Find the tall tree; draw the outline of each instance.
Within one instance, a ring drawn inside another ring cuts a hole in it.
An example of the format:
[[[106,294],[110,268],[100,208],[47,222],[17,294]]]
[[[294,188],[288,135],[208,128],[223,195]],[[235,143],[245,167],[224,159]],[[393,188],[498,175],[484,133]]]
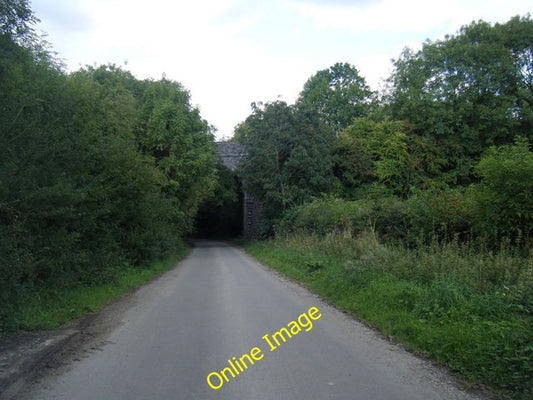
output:
[[[11,40],[16,41],[29,35],[32,30],[31,25],[38,21],[29,5],[29,0],[0,0],[0,36],[5,36]]]
[[[188,232],[193,228],[194,218],[200,204],[211,192],[214,186],[215,172],[215,156],[213,136],[208,123],[202,119],[198,110],[190,105],[190,94],[178,83],[164,79],[156,82],[148,82],[143,97],[143,128],[138,140],[142,152],[153,157],[157,167],[166,177],[165,192],[172,197],[175,204],[175,221],[182,225],[182,232]]]
[[[84,69],[70,75],[65,74],[30,29],[34,18],[25,1],[0,1],[0,178],[0,321],[0,329],[17,326],[14,310],[22,301],[35,300],[36,291],[44,296],[60,287],[85,284],[114,279],[118,270],[128,263],[138,264],[166,255],[190,229],[199,203],[212,185],[214,166],[213,138],[207,124],[189,103],[189,95],[178,84],[164,80],[160,82],[138,81],[131,74],[113,66]]]
[[[279,218],[283,212],[296,204],[300,204],[314,196],[331,190],[333,181],[332,170],[332,160],[329,145],[330,130],[322,125],[316,113],[298,110],[280,101],[261,105],[253,104],[253,112],[239,128],[237,134],[247,151],[247,158],[243,166],[246,188],[261,202],[265,216],[271,220]]]
[[[390,105],[394,119],[407,120],[414,124],[416,134],[438,140],[446,150],[449,161],[447,168],[450,181],[469,183],[473,166],[483,150],[492,145],[511,143],[515,134],[531,135],[533,125],[532,112],[533,97],[532,82],[533,21],[528,17],[520,18],[516,17],[507,23],[493,25],[480,21],[464,27],[457,34],[435,42],[426,42],[421,50],[415,53],[407,48],[395,63],[395,71],[389,81],[391,85]]]
[[[345,63],[337,63],[327,69],[319,71],[306,82],[297,103],[299,107],[309,108],[315,110],[327,124],[336,131],[338,131],[350,125],[355,119],[367,116],[370,109],[370,102],[374,94],[367,85],[365,79],[361,77],[358,70],[352,65]]]

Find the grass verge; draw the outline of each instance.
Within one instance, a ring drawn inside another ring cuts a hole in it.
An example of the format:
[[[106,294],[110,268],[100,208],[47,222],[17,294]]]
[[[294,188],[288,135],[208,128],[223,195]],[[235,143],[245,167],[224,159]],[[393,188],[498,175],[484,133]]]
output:
[[[184,257],[190,248],[185,246],[175,254],[164,260],[154,262],[149,265],[140,267],[126,266],[119,270],[113,281],[91,286],[81,286],[61,289],[53,292],[34,293],[18,308],[17,315],[13,319],[17,321],[16,330],[56,329],[67,322],[77,319],[90,312],[95,311],[107,303],[133,288],[137,287],[169,269],[178,261]]]
[[[433,246],[417,250],[382,245],[369,237],[351,238],[329,238],[335,245],[324,239],[310,238],[301,235],[295,238],[245,244],[246,251],[265,264],[300,282],[340,308],[380,330],[385,336],[392,337],[401,342],[410,350],[431,358],[457,372],[469,381],[490,387],[502,398],[524,400],[533,398],[533,324],[530,311],[522,308],[517,293],[520,283],[512,287],[506,286],[498,276],[507,274],[500,269],[515,270],[528,269],[528,260],[511,254],[484,254],[456,246]]]

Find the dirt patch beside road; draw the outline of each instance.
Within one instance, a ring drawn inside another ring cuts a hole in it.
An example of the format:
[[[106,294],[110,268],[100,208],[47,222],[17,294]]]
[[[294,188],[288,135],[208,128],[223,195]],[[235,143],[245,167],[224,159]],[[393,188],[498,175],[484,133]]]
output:
[[[42,331],[12,334],[6,337],[0,338],[0,400],[11,400],[23,398],[29,386],[49,375],[58,373],[73,362],[82,358],[99,348],[106,343],[106,336],[116,327],[121,324],[121,316],[133,303],[135,288],[97,311],[89,314],[79,320],[69,324],[59,330],[51,331]]]

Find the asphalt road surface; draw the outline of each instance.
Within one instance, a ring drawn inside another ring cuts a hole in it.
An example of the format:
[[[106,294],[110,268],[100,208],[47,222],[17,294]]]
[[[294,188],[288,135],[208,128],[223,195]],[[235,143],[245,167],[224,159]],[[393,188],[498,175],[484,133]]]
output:
[[[25,398],[83,400],[188,399],[197,400],[220,399],[272,400],[321,399],[385,400],[478,399],[482,398],[458,389],[453,379],[445,372],[380,338],[375,332],[331,307],[296,284],[277,275],[255,261],[239,249],[219,242],[199,241],[188,257],[171,270],[133,294],[125,311],[116,315],[116,325],[101,341],[101,345],[70,363],[59,372],[40,381]]]

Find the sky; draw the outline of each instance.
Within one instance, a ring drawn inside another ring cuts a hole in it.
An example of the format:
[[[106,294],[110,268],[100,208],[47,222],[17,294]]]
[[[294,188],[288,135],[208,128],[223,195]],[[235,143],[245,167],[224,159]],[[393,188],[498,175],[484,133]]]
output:
[[[418,0],[151,0],[34,0],[29,4],[41,22],[36,27],[38,32],[44,33],[69,73],[87,65],[114,64],[132,72],[138,79],[169,79],[180,82],[191,94],[191,103],[200,109],[202,117],[215,127],[217,140],[230,138],[236,125],[245,120],[251,112],[250,103],[283,100],[290,104],[294,103],[307,80],[318,71],[328,68],[338,62],[346,62],[355,66],[373,90],[379,90],[392,70],[392,59],[398,58],[404,47],[419,49],[424,41],[441,39],[473,21],[504,22],[517,15],[524,16],[532,11],[531,0],[452,0],[440,1]]]

